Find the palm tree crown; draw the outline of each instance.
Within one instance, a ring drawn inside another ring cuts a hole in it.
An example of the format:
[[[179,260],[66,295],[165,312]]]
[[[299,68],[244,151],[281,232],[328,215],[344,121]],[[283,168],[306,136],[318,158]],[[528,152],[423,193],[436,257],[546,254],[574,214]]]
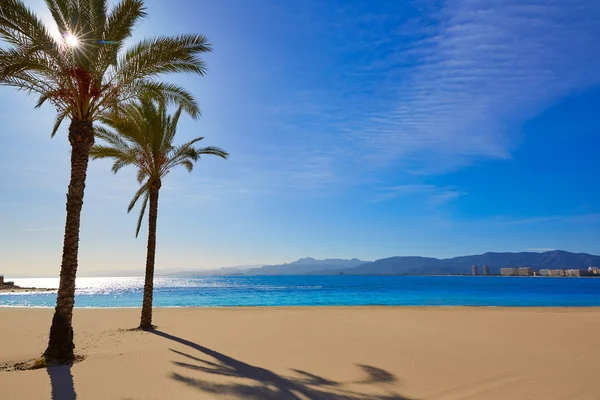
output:
[[[143,0],[122,0],[108,11],[107,0],[45,0],[62,38],[56,39],[41,20],[20,0],[3,0],[0,4],[0,36],[8,46],[0,49],[0,84],[14,87],[39,96],[37,107],[48,101],[56,107],[58,113],[52,135],[54,135],[64,118],[69,117],[73,120],[93,121],[107,109],[136,97],[142,90],[161,94],[171,101],[179,102],[194,117],[199,114],[198,105],[188,91],[176,85],[155,81],[156,76],[163,73],[188,72],[204,75],[205,65],[198,55],[212,49],[203,35],[183,35],[172,37],[159,37],[142,41],[122,53],[124,41],[131,36],[133,28],[146,15]]]
[[[177,125],[183,109],[181,105],[172,115],[168,114],[168,109],[166,101],[162,100],[155,101],[148,97],[144,97],[138,101],[128,104],[116,112],[100,119],[106,126],[99,126],[95,128],[97,137],[103,139],[106,144],[95,145],[90,152],[92,159],[109,158],[114,160],[112,170],[115,174],[124,166],[131,165],[137,167],[137,179],[141,186],[134,196],[128,208],[128,213],[132,210],[139,199],[143,197],[142,204],[136,230],[136,238],[139,232],[148,201],[151,189],[159,189],[162,183],[162,179],[175,167],[182,166],[191,172],[196,161],[203,155],[215,155],[227,159],[228,153],[219,148],[211,146],[200,148],[193,146],[205,138],[197,137],[181,145],[176,146],[172,143],[176,135]]]

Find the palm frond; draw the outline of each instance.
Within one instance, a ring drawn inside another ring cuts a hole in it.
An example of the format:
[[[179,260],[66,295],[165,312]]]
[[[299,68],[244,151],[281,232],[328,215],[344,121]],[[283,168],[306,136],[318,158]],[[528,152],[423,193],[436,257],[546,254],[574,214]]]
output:
[[[191,173],[193,170],[194,164],[192,161],[188,160],[184,160],[180,162],[179,165],[181,165],[185,167],[187,171]]]
[[[145,8],[142,0],[123,0],[112,9],[107,18],[106,22],[105,37],[102,39],[112,42],[117,42],[115,44],[120,46],[124,40],[128,39],[131,36],[133,28],[138,21],[146,16]]]
[[[147,15],[142,0],[124,0],[115,5],[108,15],[107,15],[103,34],[97,38],[101,41],[97,74],[107,70],[112,65],[116,65],[119,51],[123,48],[124,41],[131,37],[133,29],[139,20],[143,18]]]
[[[70,32],[71,27],[70,23],[71,19],[70,15],[72,14],[72,1],[68,0],[45,0],[46,4],[50,11],[52,16],[58,27],[60,33],[64,35]]]
[[[165,73],[192,73],[203,75],[207,72],[204,61],[199,57],[200,53],[208,52],[212,50],[205,36],[190,34],[172,37],[160,37],[143,40],[126,51],[125,55],[118,60],[116,68],[116,77],[121,81],[127,84],[133,83],[137,80],[155,76]]]
[[[149,191],[150,185],[148,180],[144,185],[141,186],[135,194],[130,203],[128,206],[127,210],[128,214],[135,206],[135,205],[139,199],[143,194],[149,195]]]
[[[139,93],[146,93],[146,94],[156,98],[163,97],[168,104],[173,104],[184,107],[183,108],[192,118],[196,119],[201,116],[201,109],[191,93],[182,87],[175,84],[146,80],[140,82],[139,89]]]
[[[129,146],[127,142],[122,138],[124,137],[101,125],[97,126],[93,129],[95,129],[95,137],[102,140],[106,142],[110,145],[114,147],[122,150],[126,149],[129,150]]]
[[[114,174],[118,173],[118,171],[129,164],[133,164],[120,159],[116,159],[114,162],[112,168],[111,166],[111,170]]]
[[[166,153],[172,148],[172,144],[177,131],[177,126],[183,110],[183,105],[179,105],[179,106],[175,112],[168,120],[165,127],[164,147],[162,150]]]
[[[42,79],[40,79],[34,75],[27,72],[20,72],[22,73],[6,76],[0,79],[0,85],[14,87],[19,91],[23,91],[29,94],[36,94],[41,96],[48,93],[52,94],[56,92],[57,89],[51,84],[53,83]],[[67,99],[61,98],[56,98],[52,97],[51,100],[54,105],[59,109],[59,112],[67,112],[73,108],[74,104]]]
[[[132,149],[125,149],[119,148],[96,144],[90,150],[90,156],[93,160],[97,159],[112,158],[114,161],[111,171],[116,174],[120,169],[128,165],[134,165],[138,166],[138,161]]]
[[[59,112],[56,117],[55,124],[54,123],[53,129],[51,133],[51,137],[54,137],[61,125],[64,119],[69,115],[69,111],[62,111],[64,112]]]
[[[34,107],[35,108],[40,108],[48,99],[52,97],[51,93],[42,93],[39,98]]]
[[[20,47],[4,50],[0,50],[0,80],[10,76],[17,76],[22,73],[27,73],[31,75],[35,75],[38,79],[49,78],[57,84],[64,80],[57,66],[56,61],[40,52],[33,52],[29,49]]]
[[[141,226],[147,205],[149,196],[147,193],[144,197],[142,205],[137,223],[136,230],[136,238],[138,237]]]
[[[148,176],[147,172],[143,169],[138,169],[136,176],[137,181],[141,184]]]
[[[48,51],[53,50],[54,41],[43,22],[20,0],[3,0],[0,4],[0,36],[7,42],[13,45],[18,46],[32,50],[43,50]]]
[[[220,157],[224,159],[228,159],[229,157],[229,153],[220,148],[213,146],[209,146],[196,150],[199,156],[200,155],[214,155]]]
[[[177,166],[182,165],[191,172],[193,168],[190,168],[188,163],[198,161],[201,155],[214,155],[226,159],[227,159],[230,154],[217,147],[211,146],[198,149],[192,146],[195,143],[201,141],[204,137],[197,137],[182,145],[173,147],[166,158],[168,160],[162,168],[163,173],[165,174],[170,170]]]
[[[107,16],[107,4],[105,0],[95,0],[90,3],[89,11],[89,19],[93,28],[95,37],[92,39],[98,40],[103,37],[106,26]]]

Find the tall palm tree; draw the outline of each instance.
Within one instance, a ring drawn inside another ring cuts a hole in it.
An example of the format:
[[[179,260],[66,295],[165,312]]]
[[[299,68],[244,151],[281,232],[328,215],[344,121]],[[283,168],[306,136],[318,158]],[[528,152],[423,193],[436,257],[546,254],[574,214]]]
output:
[[[141,186],[134,196],[128,208],[129,213],[141,197],[142,203],[136,229],[137,238],[146,209],[149,201],[149,224],[143,302],[141,316],[140,329],[152,329],[152,309],[153,289],[159,192],[164,178],[174,167],[183,166],[190,172],[202,155],[214,155],[227,160],[228,153],[219,148],[211,146],[200,148],[194,146],[203,137],[198,137],[176,147],[173,143],[179,119],[183,110],[181,105],[173,115],[168,115],[167,104],[164,100],[154,100],[148,97],[142,97],[138,102],[129,104],[101,120],[108,127],[96,126],[96,135],[107,144],[96,144],[91,150],[92,159],[110,158],[114,160],[112,170],[115,174],[124,166],[131,165],[137,168],[137,179]]]
[[[162,73],[185,72],[205,75],[205,65],[198,55],[211,50],[204,36],[194,34],[171,37],[159,37],[142,41],[125,50],[122,43],[132,35],[133,27],[146,15],[143,0],[121,0],[108,10],[108,0],[44,0],[61,35],[55,38],[42,21],[20,0],[1,0],[0,5],[0,36],[5,46],[0,48],[0,84],[39,96],[36,108],[49,101],[58,112],[52,133],[53,137],[64,119],[70,119],[68,138],[71,145],[71,176],[67,195],[65,232],[58,295],[47,348],[44,354],[48,360],[70,361],[74,356],[72,320],[78,253],[80,220],[90,149],[94,142],[94,123],[106,110],[131,100],[144,91],[164,96],[170,101],[180,103],[193,117],[199,114],[198,106],[190,93],[176,85],[160,82],[155,79]]]

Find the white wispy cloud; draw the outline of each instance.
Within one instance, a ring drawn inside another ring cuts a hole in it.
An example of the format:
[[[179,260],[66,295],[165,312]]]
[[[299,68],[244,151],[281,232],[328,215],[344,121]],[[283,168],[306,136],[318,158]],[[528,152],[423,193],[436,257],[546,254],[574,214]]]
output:
[[[596,213],[588,213],[590,214],[554,215],[550,215],[531,217],[522,217],[505,215],[486,218],[481,220],[473,221],[473,224],[485,226],[505,226],[540,225],[549,223],[556,224],[578,225],[579,226],[594,225],[600,223],[600,214]]]
[[[543,252],[557,250],[554,248],[528,248],[523,250],[523,251],[538,252]]]
[[[438,187],[434,185],[420,184],[408,184],[404,185],[400,185],[383,187],[379,188],[373,198],[374,201],[379,202],[394,199],[400,197],[411,195],[420,195],[425,197],[427,203],[431,206],[440,206],[449,202],[465,194],[465,193],[450,187]]]
[[[511,132],[519,124],[565,96],[600,82],[600,54],[597,50],[597,39],[600,35],[600,3],[588,1],[539,1],[450,0],[428,21],[411,22],[417,39],[397,48],[387,56],[387,62],[379,65],[379,72],[393,70],[403,64],[413,64],[403,69],[404,78],[396,84],[396,106],[386,109],[374,109],[357,134],[377,149],[380,155],[391,160],[409,156],[422,169],[430,171],[449,168],[477,157],[509,158],[514,136]],[[439,155],[433,161],[427,154]]]
[[[430,191],[434,189],[434,186],[417,184],[413,184],[411,185],[402,185],[383,187],[378,189],[377,194],[373,198],[374,201],[383,201],[392,199],[410,194],[421,193]]]
[[[455,190],[449,190],[441,193],[437,193],[431,196],[428,200],[430,204],[438,206],[445,204],[465,194],[465,193]]]
[[[334,58],[347,60],[345,65],[304,66],[293,72],[296,78],[288,98],[268,109],[270,131],[279,136],[278,155],[272,158],[287,172],[269,180],[283,185],[293,182],[309,182],[316,186],[341,185],[386,171],[424,175],[443,173],[470,165],[479,160],[509,158],[519,138],[520,125],[567,96],[600,83],[600,54],[597,50],[597,39],[600,35],[600,3],[587,0],[446,0],[443,4],[417,0],[420,16],[406,20],[403,13],[387,4],[381,14],[375,14],[367,9],[337,6],[334,18],[329,14],[308,18],[317,31],[320,25],[328,27],[320,34],[327,39]],[[315,84],[315,77],[324,67],[335,68],[337,72],[328,81]],[[441,203],[461,195],[458,191],[430,200]],[[382,193],[379,198],[393,198],[393,193]],[[314,156],[324,157],[328,162],[319,162]]]

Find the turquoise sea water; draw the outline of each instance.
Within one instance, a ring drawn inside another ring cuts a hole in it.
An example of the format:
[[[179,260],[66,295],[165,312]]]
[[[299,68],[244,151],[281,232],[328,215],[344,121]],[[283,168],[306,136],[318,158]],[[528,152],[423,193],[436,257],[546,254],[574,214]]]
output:
[[[177,307],[268,306],[326,306],[377,305],[432,306],[600,306],[600,278],[483,277],[431,276],[256,276],[250,277],[237,276],[233,277],[155,277],[154,306],[159,307]],[[120,278],[77,278],[76,307],[139,307],[142,301],[143,277]],[[55,307],[56,292],[12,293],[0,292],[0,306],[37,307]],[[58,287],[58,278],[29,278],[25,279],[14,279],[17,285],[28,287]]]

